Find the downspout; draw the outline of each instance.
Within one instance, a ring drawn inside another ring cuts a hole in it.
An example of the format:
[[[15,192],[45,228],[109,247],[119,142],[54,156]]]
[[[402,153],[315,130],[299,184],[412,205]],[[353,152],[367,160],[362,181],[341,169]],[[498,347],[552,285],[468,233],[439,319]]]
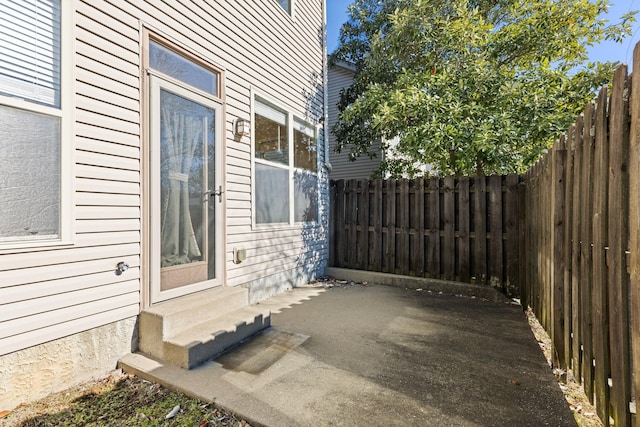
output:
[[[328,64],[327,31],[327,27],[326,23],[327,21],[326,0],[322,0],[323,24],[322,22],[323,42],[323,116],[322,121],[324,137],[324,166],[329,174],[332,170],[332,166],[329,159],[330,150],[329,149],[329,135],[330,129],[328,129]]]

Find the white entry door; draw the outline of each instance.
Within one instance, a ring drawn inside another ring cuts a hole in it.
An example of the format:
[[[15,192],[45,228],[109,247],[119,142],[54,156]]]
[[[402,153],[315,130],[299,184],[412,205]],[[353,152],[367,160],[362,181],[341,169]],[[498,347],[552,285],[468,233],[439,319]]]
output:
[[[150,170],[151,256],[150,288],[151,303],[157,302],[220,285],[222,278],[222,233],[221,224],[222,202],[222,188],[220,143],[222,136],[222,106],[216,101],[177,84],[151,75],[150,80],[151,129],[150,134],[151,166]]]

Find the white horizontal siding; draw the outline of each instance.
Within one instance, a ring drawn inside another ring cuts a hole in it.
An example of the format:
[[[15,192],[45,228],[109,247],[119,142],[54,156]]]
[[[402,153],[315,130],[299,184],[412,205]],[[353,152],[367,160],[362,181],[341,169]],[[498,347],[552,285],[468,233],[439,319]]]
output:
[[[78,1],[75,16],[75,115],[75,198],[75,237],[73,245],[47,248],[34,251],[22,250],[0,256],[0,355],[136,315],[140,306],[140,139],[140,82],[139,27],[136,20],[124,23]],[[132,267],[122,276],[115,276],[115,265],[123,260]]]
[[[139,250],[139,243],[130,243],[122,245],[112,245],[104,247],[103,246],[91,248],[72,248],[62,251],[48,251],[46,257],[40,261],[40,265],[45,266],[60,265],[65,266],[68,262],[69,257],[77,261],[82,261],[113,257],[122,254],[137,254]],[[27,269],[33,265],[33,255],[29,253],[14,254],[4,255],[2,267],[0,267],[2,271],[14,271],[14,276],[18,275],[17,270]],[[4,281],[0,286],[1,287],[17,284],[17,279]],[[23,270],[24,274],[27,275],[27,271]]]
[[[90,152],[78,151],[76,158],[77,160],[77,176],[84,178],[93,178],[106,180],[123,181],[134,183],[138,183],[140,179],[139,166],[139,161],[136,159],[125,158]]]
[[[94,126],[94,125],[76,122],[76,147],[90,151],[106,153],[117,155],[124,157],[139,158],[140,135],[136,134],[130,134],[115,130]],[[121,152],[126,149],[122,145],[130,147],[127,152]],[[101,144],[102,142],[112,143],[114,144]],[[102,148],[93,148],[98,146]]]
[[[82,276],[72,277],[48,281],[47,286],[43,286],[41,282],[22,285],[21,287],[10,287],[0,288],[0,292],[4,302],[9,303],[25,301],[38,300],[54,295],[64,295],[69,293],[86,289],[93,289],[119,283],[114,281],[113,272],[109,271]],[[122,281],[136,281],[139,277],[139,268],[132,268],[127,271],[131,273],[130,278],[126,279],[119,279]]]
[[[251,224],[251,147],[249,138],[235,139],[232,126],[237,117],[250,118],[252,88],[286,106],[296,115],[314,123],[323,115],[322,64],[322,2],[318,0],[297,0],[293,19],[284,15],[274,0],[259,0],[248,2],[203,0],[198,2],[183,0],[146,1],[140,0],[83,0],[75,2],[75,121],[74,162],[75,238],[72,245],[28,251],[20,250],[0,257],[0,355],[135,315],[140,307],[141,248],[142,164],[142,137],[147,125],[143,122],[142,97],[146,90],[142,85],[141,24],[147,26],[193,54],[225,69],[225,188],[227,204],[225,261],[229,285],[238,285],[256,280],[263,276],[294,269],[302,262],[326,259],[326,246],[305,243],[303,229],[254,230]],[[247,261],[237,265],[230,262],[234,245],[248,246],[250,256]],[[122,276],[115,276],[115,265],[123,260],[132,267]],[[322,235],[327,225],[321,224],[311,229]],[[327,211],[324,200],[320,208]]]
[[[104,258],[83,260],[82,249],[76,257],[72,263],[67,260],[62,263],[56,264],[46,264],[46,259],[52,256],[52,252],[47,252],[44,260],[40,259],[41,266],[18,269],[5,270],[1,273],[3,278],[0,288],[12,286],[19,286],[30,283],[41,282],[66,278],[67,277],[89,275],[98,272],[109,272],[114,273],[116,264],[121,261],[125,261],[131,266],[139,266],[139,260],[138,253],[134,254],[120,253],[116,256],[105,256]],[[135,249],[139,252],[139,246]],[[116,276],[112,279],[116,281]]]
[[[349,145],[340,153],[334,152],[337,145],[336,137],[330,132],[329,139],[330,152],[329,157],[332,168],[330,175],[330,179],[368,179],[379,166],[381,158],[381,154],[379,150],[379,144],[376,144],[372,149],[379,156],[373,159],[366,156],[360,156],[354,161],[349,160]],[[338,115],[339,113],[337,105],[340,100],[340,91],[351,86],[354,74],[352,70],[339,64],[329,68],[328,75],[328,117],[329,129],[332,129],[338,121]]]

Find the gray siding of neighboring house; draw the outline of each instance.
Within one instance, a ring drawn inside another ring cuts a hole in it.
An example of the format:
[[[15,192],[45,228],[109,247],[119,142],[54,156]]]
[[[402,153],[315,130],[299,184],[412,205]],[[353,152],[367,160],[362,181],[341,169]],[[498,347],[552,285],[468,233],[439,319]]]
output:
[[[329,176],[332,180],[343,179],[365,179],[370,178],[372,174],[379,166],[382,154],[380,151],[380,144],[376,143],[372,148],[373,152],[377,153],[377,157],[372,159],[367,156],[360,156],[354,161],[350,161],[349,156],[349,149],[348,145],[341,153],[334,152],[337,145],[336,137],[331,132],[329,133],[330,159],[332,170]],[[328,129],[332,129],[338,120],[338,110],[337,105],[340,99],[340,92],[343,88],[347,88],[352,84],[354,72],[348,64],[337,64],[328,69],[328,121],[329,125]]]
[[[226,286],[279,287],[275,283],[289,277],[288,287],[323,272],[329,250],[326,238],[328,182],[326,170],[320,166],[320,220],[316,225],[264,230],[252,226],[251,138],[236,138],[232,131],[235,118],[251,119],[251,90],[271,97],[314,125],[323,116],[323,45],[322,38],[323,13],[321,0],[296,0],[294,17],[287,15],[274,0],[238,1],[233,0],[203,1],[82,0],[75,2],[74,108],[75,124],[74,158],[75,237],[71,246],[0,252],[0,368],[4,355],[136,316],[144,304],[148,273],[144,271],[143,235],[148,220],[142,216],[145,178],[143,135],[147,131],[143,107],[147,93],[142,66],[142,28],[147,28],[175,43],[187,51],[224,69],[225,78],[226,137],[225,142],[226,237],[225,250]],[[247,249],[247,261],[233,264],[233,249],[239,245]],[[319,166],[325,162],[323,133],[319,128],[318,143]],[[126,261],[131,268],[119,277],[113,273],[118,261]],[[11,381],[11,372],[5,372],[0,383],[0,397],[7,389],[2,381]],[[254,300],[275,292],[267,290],[254,295]]]

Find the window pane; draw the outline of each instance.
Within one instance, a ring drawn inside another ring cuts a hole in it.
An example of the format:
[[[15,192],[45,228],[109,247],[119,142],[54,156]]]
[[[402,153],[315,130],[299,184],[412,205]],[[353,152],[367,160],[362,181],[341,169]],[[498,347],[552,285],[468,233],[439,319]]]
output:
[[[314,174],[303,172],[296,172],[294,176],[294,208],[295,222],[312,222],[318,220],[317,188],[318,184],[318,177]]]
[[[289,175],[288,170],[257,163],[255,165],[255,190],[256,212],[256,223],[260,224],[273,223],[289,223]]]
[[[54,238],[59,236],[60,208],[60,119],[0,105],[0,201],[0,241],[17,240],[31,240],[43,238]]]
[[[61,23],[60,0],[14,0],[10,2],[0,2],[0,41],[0,94],[6,95],[38,103],[56,107],[60,107],[60,47]]]
[[[255,157],[287,165],[289,164],[289,160],[287,132],[286,113],[266,105],[256,102],[255,117]]]
[[[283,9],[288,13],[291,14],[291,0],[278,0],[278,2]]]
[[[218,74],[207,69],[153,41],[149,41],[149,63],[150,67],[205,92],[218,96]]]
[[[317,171],[317,142],[315,136],[315,130],[311,127],[303,123],[296,120],[295,122],[294,135],[294,166],[297,168],[301,168],[312,171]]]

